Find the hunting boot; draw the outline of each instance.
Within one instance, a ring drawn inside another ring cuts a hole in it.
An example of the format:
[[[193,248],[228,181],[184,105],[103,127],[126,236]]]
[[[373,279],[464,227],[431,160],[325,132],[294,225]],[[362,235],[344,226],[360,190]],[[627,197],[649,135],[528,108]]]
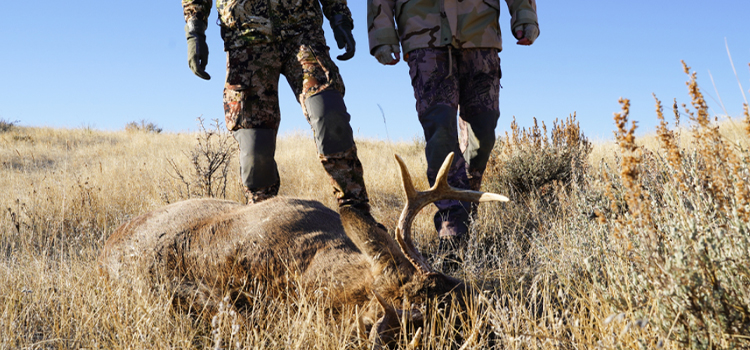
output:
[[[454,200],[442,200],[434,202],[438,209],[433,218],[435,227],[439,237],[438,257],[442,259],[443,272],[448,273],[452,271],[458,271],[463,261],[462,258],[468,239],[470,226],[476,207],[471,203]],[[461,188],[452,184],[452,187]],[[451,175],[449,171],[449,184]]]

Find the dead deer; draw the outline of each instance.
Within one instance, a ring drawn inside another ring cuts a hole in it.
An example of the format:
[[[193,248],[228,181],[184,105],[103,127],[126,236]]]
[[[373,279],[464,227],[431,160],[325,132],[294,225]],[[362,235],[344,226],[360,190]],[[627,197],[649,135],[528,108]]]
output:
[[[98,260],[101,273],[110,278],[117,278],[127,273],[141,274],[167,282],[174,292],[174,304],[211,314],[226,295],[240,308],[252,305],[246,297],[254,281],[261,281],[270,289],[284,286],[292,277],[299,286],[313,290],[320,288],[329,291],[332,305],[356,307],[363,312],[357,320],[359,335],[368,336],[376,350],[393,342],[403,319],[420,317],[419,312],[397,310],[393,305],[425,302],[431,298],[465,293],[467,288],[464,282],[435,270],[415,247],[411,235],[412,220],[424,206],[441,199],[453,199],[478,202],[509,200],[505,196],[451,188],[447,182],[447,173],[453,158],[451,153],[445,161],[432,188],[423,192],[416,191],[403,160],[396,155],[407,199],[395,232],[395,239],[369,215],[348,207],[341,207],[338,214],[316,201],[279,197],[252,205],[243,205],[236,202],[212,199],[194,199],[175,203],[135,218],[119,227],[107,241]],[[365,316],[377,321],[367,327],[360,322]]]

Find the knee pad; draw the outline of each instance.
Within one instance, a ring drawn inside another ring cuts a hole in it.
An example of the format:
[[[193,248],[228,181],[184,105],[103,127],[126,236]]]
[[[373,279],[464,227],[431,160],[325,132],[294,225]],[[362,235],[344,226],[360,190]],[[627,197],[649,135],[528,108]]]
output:
[[[327,90],[306,98],[304,103],[308,116],[307,116],[314,133],[315,140],[319,154],[326,155],[346,151],[354,146],[353,135],[352,129],[349,122],[351,118],[346,109],[342,94],[335,90]]]
[[[240,175],[243,185],[249,190],[273,186],[279,182],[279,177],[276,163],[274,158],[276,141],[276,130],[272,129],[240,129],[233,132],[235,138],[239,144]]]

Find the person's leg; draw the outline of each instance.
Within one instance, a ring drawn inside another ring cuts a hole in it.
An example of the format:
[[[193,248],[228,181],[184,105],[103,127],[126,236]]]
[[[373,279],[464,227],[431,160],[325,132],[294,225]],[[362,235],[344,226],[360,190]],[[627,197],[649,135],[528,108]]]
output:
[[[227,80],[224,91],[224,99],[225,119],[227,128],[232,131],[239,145],[240,177],[245,189],[248,203],[255,203],[276,196],[279,190],[280,180],[276,163],[274,159],[277,130],[280,122],[280,112],[278,102],[278,80],[280,67],[278,50],[275,44],[265,44],[230,50],[228,54]]]
[[[427,175],[429,183],[433,185],[439,169],[448,154],[454,151],[454,160],[448,175],[448,182],[452,187],[468,189],[468,182],[466,171],[466,163],[459,148],[456,118],[458,106],[458,84],[456,62],[450,56],[452,51],[441,49],[419,49],[409,53],[408,61],[413,88],[415,93],[417,113],[423,128],[426,142],[425,151],[428,166]],[[463,239],[468,231],[467,223],[469,208],[468,204],[454,200],[442,200],[434,203],[439,208],[434,218],[435,227],[442,240]]]
[[[307,33],[298,37],[296,41],[288,43],[290,52],[295,58],[287,60],[282,70],[293,91],[297,95],[305,116],[312,128],[320,160],[329,176],[334,189],[334,193],[340,206],[347,205],[355,206],[364,211],[369,212],[369,201],[364,181],[362,165],[357,155],[357,151],[350,122],[351,117],[348,113],[343,99],[344,85],[336,66],[329,56],[329,49],[326,45],[322,30]]]
[[[460,81],[459,86],[460,93],[459,103],[461,107],[459,123],[461,131],[461,147],[468,166],[468,173],[469,189],[479,191],[481,187],[482,177],[485,170],[496,140],[495,131],[500,114],[499,107],[499,96],[501,71],[500,62],[497,49],[466,49],[461,51],[459,62]]]

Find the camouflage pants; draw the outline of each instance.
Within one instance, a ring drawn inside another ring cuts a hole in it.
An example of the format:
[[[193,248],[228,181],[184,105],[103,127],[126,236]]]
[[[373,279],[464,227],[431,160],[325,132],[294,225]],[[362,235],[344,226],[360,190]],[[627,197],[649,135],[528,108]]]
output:
[[[488,159],[495,142],[495,130],[499,116],[500,62],[497,49],[464,49],[428,48],[411,51],[407,59],[416,100],[416,109],[425,134],[426,146],[425,151],[428,165],[427,174],[430,185],[434,184],[437,172],[446,156],[451,152],[455,153],[454,161],[449,172],[448,181],[452,187],[479,190]],[[476,208],[470,204],[452,200],[443,200],[435,203],[439,210],[435,217],[435,225],[441,237],[462,235],[468,231],[468,223]]]
[[[348,125],[348,118],[343,101],[344,85],[336,66],[330,57],[322,29],[316,29],[282,41],[259,44],[229,50],[226,82],[224,90],[224,109],[227,128],[233,131],[243,129],[269,129],[277,132],[281,118],[278,97],[278,84],[280,76],[283,75],[302,106],[303,113],[316,134],[322,138],[329,134],[315,129],[325,124],[320,122],[327,115],[318,115],[312,116],[308,113],[305,102],[311,97],[325,92],[334,91],[333,98],[338,100],[334,105],[344,106],[342,112],[339,107],[338,115],[344,115],[344,123]],[[363,179],[363,171],[352,139],[344,151],[327,154],[320,154],[320,158],[334,185],[334,193],[340,204],[357,203],[366,203],[368,199]],[[249,202],[257,202],[277,195],[279,188],[278,178],[273,185],[256,188],[246,186]],[[316,138],[316,142],[321,143],[327,141]],[[311,122],[311,116],[315,122]]]

